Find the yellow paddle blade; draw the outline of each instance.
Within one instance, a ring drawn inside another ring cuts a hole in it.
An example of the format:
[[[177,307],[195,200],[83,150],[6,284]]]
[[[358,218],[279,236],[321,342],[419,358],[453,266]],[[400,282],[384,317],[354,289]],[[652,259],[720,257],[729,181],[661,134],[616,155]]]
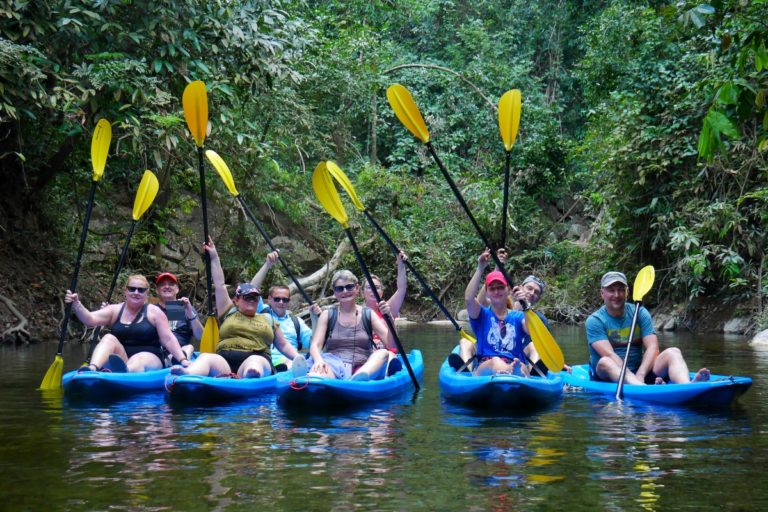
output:
[[[423,118],[410,92],[403,86],[399,84],[393,84],[387,90],[387,98],[395,114],[402,124],[415,136],[424,143],[428,143],[430,139],[430,135]]]
[[[326,161],[326,167],[331,176],[342,186],[349,196],[356,209],[360,211],[365,211],[365,207],[360,200],[351,182],[344,172],[340,169],[338,165],[331,161]]]
[[[338,192],[327,168],[326,162],[320,162],[316,167],[313,173],[312,180],[312,186],[317,198],[325,210],[338,222],[346,229],[349,227],[348,218],[346,211],[342,203]]]
[[[91,152],[91,157],[93,172],[93,181],[99,181],[103,175],[110,145],[112,134],[111,124],[105,119],[101,119],[97,124],[92,137]]]
[[[62,388],[62,382],[63,360],[62,356],[57,354],[53,362],[45,374],[39,389],[42,390],[56,390]]]
[[[506,92],[500,99],[498,106],[498,122],[501,135],[506,151],[510,152],[515,142],[519,127],[521,112],[521,92],[517,88]]]
[[[219,329],[218,322],[214,316],[208,316],[205,324],[200,343],[200,353],[215,353],[219,339]]]
[[[145,170],[145,171],[136,194],[133,206],[132,217],[134,221],[138,221],[141,217],[151,205],[156,197],[159,189],[159,183],[157,177],[149,170]]]
[[[652,287],[655,279],[655,271],[653,266],[649,265],[642,268],[635,279],[633,287],[633,301],[637,302],[641,302],[643,298]]]
[[[204,82],[200,81],[194,81],[187,85],[184,91],[182,99],[183,109],[186,121],[189,129],[198,147],[202,147],[205,139],[208,122],[208,104],[206,88]]]
[[[476,344],[477,342],[476,338],[475,338],[467,333],[464,329],[460,329],[459,333],[462,338],[465,339],[470,342]]]
[[[525,313],[526,322],[535,348],[541,359],[550,371],[556,372],[561,370],[564,366],[565,362],[563,353],[555,340],[545,325],[535,312],[531,310],[526,310]]]
[[[205,153],[207,157],[221,178],[232,195],[236,197],[240,194],[239,193],[235,185],[232,174],[226,163],[224,161],[217,153],[211,150],[207,150]]]

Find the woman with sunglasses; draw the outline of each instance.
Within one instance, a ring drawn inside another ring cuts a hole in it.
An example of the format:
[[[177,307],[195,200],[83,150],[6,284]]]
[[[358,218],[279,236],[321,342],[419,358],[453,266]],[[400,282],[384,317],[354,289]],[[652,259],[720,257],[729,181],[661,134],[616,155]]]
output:
[[[133,275],[127,278],[124,294],[125,302],[107,305],[96,311],[91,312],[81,304],[78,294],[66,291],[65,302],[73,305],[72,309],[79,320],[88,327],[110,327],[111,333],[103,335],[94,350],[87,370],[100,371],[109,363],[108,371],[139,372],[164,368],[164,349],[184,365],[189,365],[189,361],[171,330],[166,316],[158,306],[147,303],[148,281],[143,275]]]
[[[506,373],[529,376],[529,370],[525,362],[525,346],[530,342],[529,333],[524,314],[520,311],[509,310],[507,302],[509,286],[502,272],[498,271],[491,272],[485,277],[486,294],[491,306],[482,306],[476,297],[490,259],[490,250],[486,248],[478,258],[477,268],[465,291],[465,301],[471,326],[477,338],[476,356],[478,362],[474,375],[489,375],[499,373]]]
[[[375,348],[371,334],[375,333],[390,347],[394,348],[394,339],[384,320],[371,313],[366,306],[356,305],[356,299],[359,294],[358,278],[348,270],[339,270],[332,277],[333,292],[338,304],[335,308],[335,321],[329,329],[329,310],[323,311],[313,334],[310,346],[309,374],[334,379],[369,380],[383,377],[389,354],[388,350]],[[293,366],[293,372],[296,377],[308,372],[301,360],[295,360]],[[391,314],[388,302],[383,300],[377,305],[383,314]],[[370,318],[371,336],[366,330],[364,318]]]
[[[285,339],[279,326],[270,315],[258,313],[262,301],[259,289],[251,283],[242,283],[237,287],[234,299],[230,298],[225,285],[225,276],[213,241],[209,236],[209,242],[204,247],[210,257],[212,279],[215,291],[216,307],[220,317],[220,337],[216,354],[202,353],[189,367],[177,366],[172,367],[171,372],[175,374],[188,374],[210,376],[234,374],[241,378],[256,378],[271,375],[274,371],[271,356],[271,347],[273,343],[288,359],[303,358],[293,346]]]

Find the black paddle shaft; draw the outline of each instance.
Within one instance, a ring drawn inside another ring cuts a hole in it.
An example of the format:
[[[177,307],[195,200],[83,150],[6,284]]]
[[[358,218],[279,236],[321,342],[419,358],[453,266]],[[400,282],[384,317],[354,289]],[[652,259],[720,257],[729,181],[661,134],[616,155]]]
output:
[[[403,262],[420,284],[423,290],[432,300],[435,304],[443,313],[446,317],[453,325],[458,332],[461,328],[452,316],[427,284],[419,273],[407,259]],[[399,254],[400,250],[377,222],[367,210],[364,210],[363,212],[390,247],[395,254]]]
[[[125,243],[115,269],[108,292],[106,299],[107,304],[111,302],[112,296],[127,253],[134,230],[138,221],[133,221],[128,233]],[[86,360],[89,364],[101,330],[101,326],[97,326],[94,330],[91,342],[91,346]]]
[[[207,209],[207,200],[203,156],[203,149],[200,145],[198,148],[198,158],[199,176],[201,192],[201,203],[203,220],[204,236],[204,244],[207,244],[209,240],[209,235]],[[207,302],[208,316],[217,316],[213,302],[211,264],[210,256],[208,251],[204,251],[204,257],[206,272]]]
[[[628,364],[628,360],[635,329],[637,324],[638,313],[641,305],[641,301],[635,301],[635,308],[625,355],[622,367],[617,385],[616,398],[618,400],[622,399],[623,386]]]
[[[90,189],[84,218],[81,233],[78,251],[75,264],[75,268],[72,277],[69,289],[72,293],[76,292],[77,283],[84,249],[84,245],[87,235],[89,223],[93,207],[96,186],[98,181],[93,179]],[[73,303],[68,303],[66,306],[60,334],[60,338],[57,350],[57,355],[61,356],[65,339],[67,333],[69,320],[72,312]]]
[[[486,236],[472,214],[461,193],[434,149],[431,143],[428,142],[426,145],[450,187],[452,191],[467,215],[486,247],[490,249],[490,254],[498,269],[503,275],[508,283],[512,282],[503,265]]]
[[[403,361],[416,390],[420,390],[420,386],[403,347],[396,330],[391,315],[385,313],[384,319],[393,336],[396,345],[399,352],[402,356]],[[367,266],[364,261],[354,238],[349,228],[345,228],[345,231],[351,244],[356,258],[363,272],[377,303],[382,300],[376,288]]]
[[[291,271],[272,242],[265,229],[252,212],[240,195],[237,196],[237,198],[247,215],[256,226],[258,230],[272,251],[278,252],[278,259],[284,269],[303,297],[306,302],[310,305],[314,304],[304,289],[300,284],[295,276]]]
[[[505,171],[504,182],[503,197],[502,220],[500,239],[500,247],[504,248],[506,244],[507,220],[508,201],[509,193],[509,179],[510,169],[511,151],[507,151],[505,161]]]

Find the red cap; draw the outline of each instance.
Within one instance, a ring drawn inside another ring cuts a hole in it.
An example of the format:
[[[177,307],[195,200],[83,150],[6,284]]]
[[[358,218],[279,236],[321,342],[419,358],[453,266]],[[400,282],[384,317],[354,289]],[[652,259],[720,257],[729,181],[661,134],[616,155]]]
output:
[[[489,273],[486,277],[485,283],[487,288],[492,283],[497,281],[502,283],[505,286],[509,286],[502,272],[497,270]]]
[[[171,280],[177,284],[179,284],[177,277],[173,274],[168,272],[163,272],[156,277],[155,282],[157,284],[159,284],[161,280],[167,278]]]

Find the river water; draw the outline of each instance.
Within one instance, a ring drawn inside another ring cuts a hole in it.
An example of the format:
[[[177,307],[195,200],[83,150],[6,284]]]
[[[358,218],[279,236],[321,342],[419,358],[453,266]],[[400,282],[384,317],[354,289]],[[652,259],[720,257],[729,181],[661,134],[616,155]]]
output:
[[[54,356],[55,343],[22,348],[0,347],[0,510],[311,510],[477,510],[522,511],[555,510],[583,511],[664,510],[768,511],[768,394],[762,380],[768,369],[768,349],[757,350],[738,337],[664,335],[662,346],[680,346],[693,369],[707,364],[715,373],[753,376],[754,386],[730,409],[709,412],[620,402],[567,390],[559,405],[524,416],[477,415],[441,400],[436,371],[455,341],[453,329],[421,325],[401,332],[405,346],[421,348],[426,363],[423,389],[414,399],[333,415],[298,416],[284,412],[271,397],[214,408],[170,408],[159,393],[104,406],[76,406],[36,390]],[[587,353],[582,327],[555,327],[554,333],[569,362],[585,362]],[[85,356],[83,347],[73,346],[64,351],[65,371],[76,367]]]

